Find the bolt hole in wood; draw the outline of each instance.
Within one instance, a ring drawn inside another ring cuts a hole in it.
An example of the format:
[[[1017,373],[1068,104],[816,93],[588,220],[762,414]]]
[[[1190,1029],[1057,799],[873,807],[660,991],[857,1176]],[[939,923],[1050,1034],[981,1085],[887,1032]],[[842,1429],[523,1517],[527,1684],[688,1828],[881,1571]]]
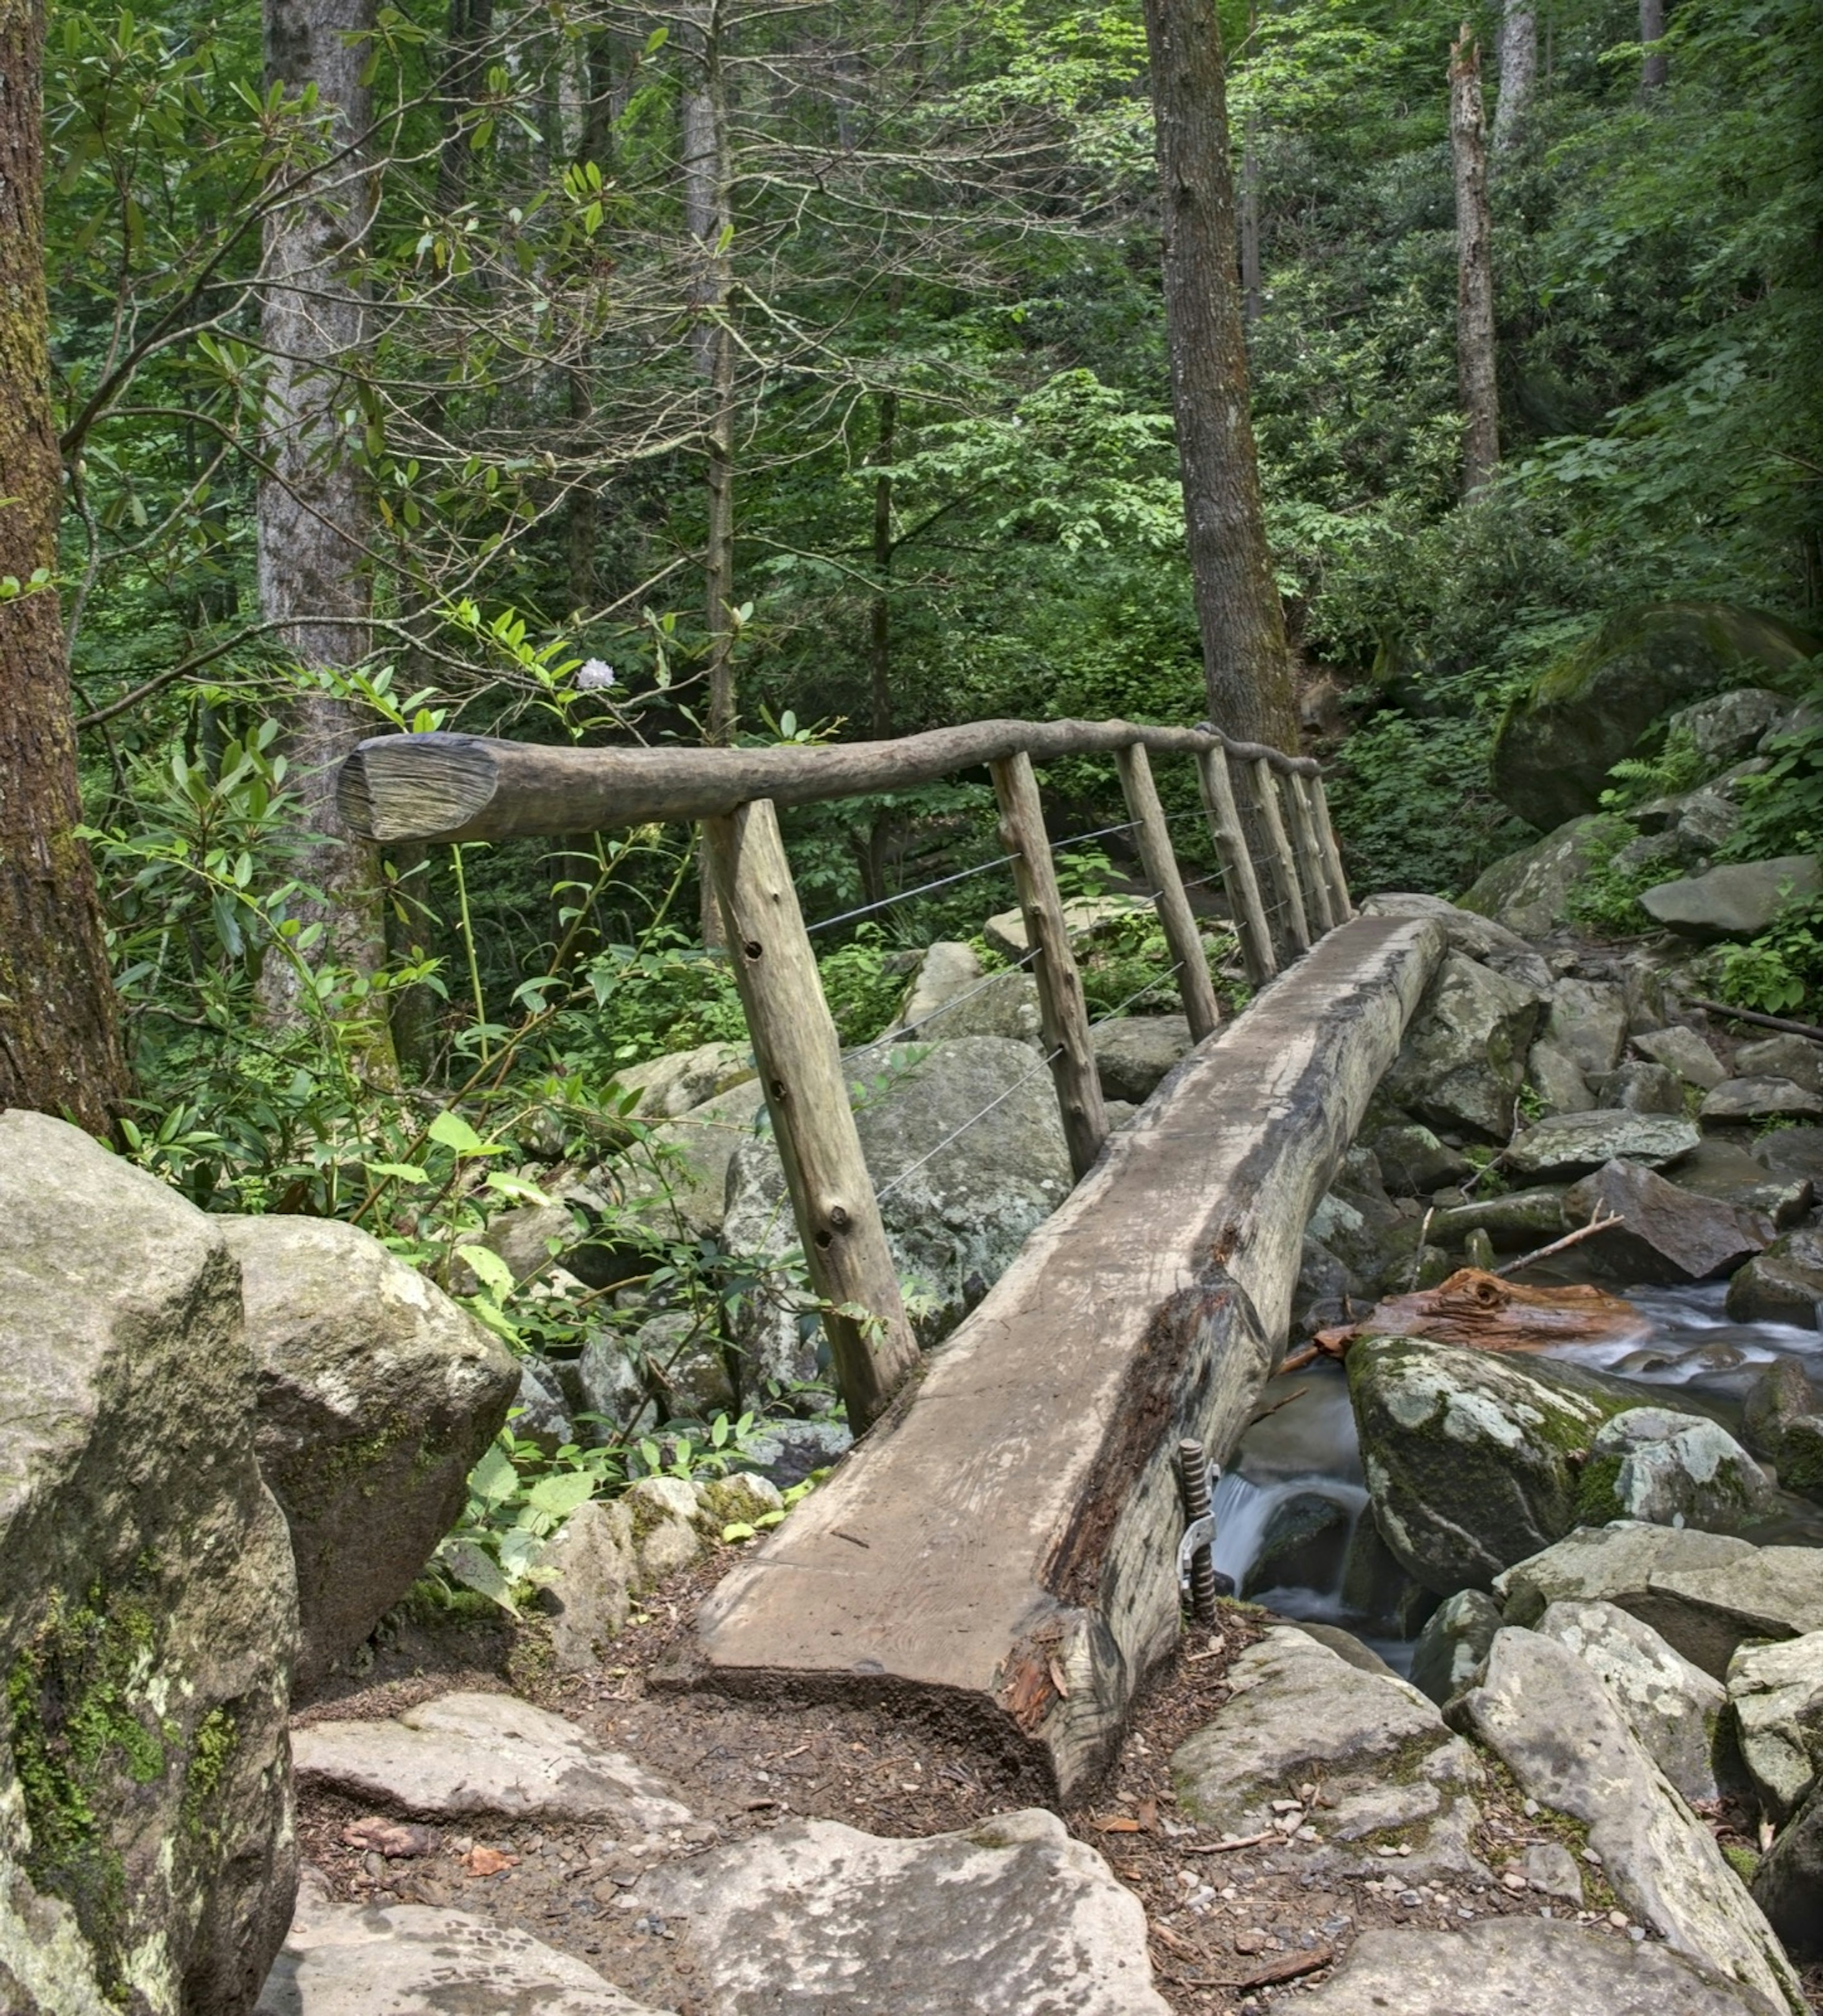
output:
[[[743,943],[743,951],[747,959],[752,961],[757,961],[763,956],[764,947],[758,940],[749,939]]]

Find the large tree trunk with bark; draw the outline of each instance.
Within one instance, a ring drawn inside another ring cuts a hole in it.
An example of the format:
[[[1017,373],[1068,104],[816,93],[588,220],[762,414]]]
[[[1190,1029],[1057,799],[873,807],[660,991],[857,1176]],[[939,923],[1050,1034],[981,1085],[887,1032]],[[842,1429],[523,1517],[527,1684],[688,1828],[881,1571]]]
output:
[[[1462,489],[1465,498],[1475,495],[1491,478],[1499,459],[1490,217],[1488,200],[1485,138],[1478,46],[1465,23],[1451,50],[1450,126],[1454,164],[1458,270],[1458,340],[1459,400],[1465,423]]]
[[[1145,15],[1162,193],[1166,315],[1188,542],[1212,718],[1228,733],[1295,751],[1298,732],[1295,690],[1283,617],[1263,523],[1255,444],[1251,424],[1221,37],[1213,0],[1146,0]]]
[[[365,308],[351,269],[351,254],[371,218],[371,193],[359,153],[371,103],[361,74],[369,57],[376,0],[265,0],[266,77],[292,100],[315,85],[327,152],[320,168],[301,179],[293,169],[287,199],[275,206],[267,223],[261,339],[270,361],[257,512],[257,568],[262,614],[305,671],[358,665],[369,651],[371,587],[364,550],[369,514],[341,412],[351,404],[344,366],[365,343]],[[315,892],[297,905],[306,922],[325,925],[318,956],[363,974],[376,970],[386,956],[380,869],[376,851],[346,836],[335,812],[336,772],[342,759],[369,727],[343,699],[304,690],[286,704],[286,752],[311,843],[300,873]],[[261,980],[267,1012],[281,1022],[301,1016],[301,981],[289,960],[269,955]],[[370,1046],[386,1049],[383,1021],[374,1018]]]
[[[1519,138],[1534,92],[1538,63],[1537,21],[1530,0],[1505,0],[1498,49],[1498,92],[1491,139],[1492,149],[1497,157],[1512,149]]]
[[[50,395],[42,224],[41,60],[45,15],[37,0],[0,0],[0,1103],[64,1115],[99,1135],[110,1131],[126,1096],[127,1082],[96,889],[88,850],[75,834],[81,819],[65,632],[55,585],[62,471]]]

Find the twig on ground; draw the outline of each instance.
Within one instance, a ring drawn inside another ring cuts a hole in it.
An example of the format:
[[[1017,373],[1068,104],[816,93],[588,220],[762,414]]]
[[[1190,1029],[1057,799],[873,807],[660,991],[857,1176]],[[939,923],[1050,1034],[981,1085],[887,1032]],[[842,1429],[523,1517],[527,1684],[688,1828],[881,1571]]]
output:
[[[1302,1387],[1285,1395],[1250,1417],[1248,1424],[1249,1427],[1261,1422],[1303,1395],[1310,1390],[1307,1387]],[[1287,1367],[1281,1366],[1282,1373]]]
[[[1310,1345],[1285,1359],[1278,1368],[1278,1376],[1283,1376],[1306,1368],[1325,1354],[1318,1345]]]
[[[1623,1222],[1621,1215],[1611,1211],[1604,1216],[1599,1206],[1588,1222],[1552,1243],[1492,1270],[1496,1276],[1504,1277],[1577,1245],[1591,1237]]]
[[[1176,1844],[1176,1852],[1183,1854],[1217,1854],[1234,1852],[1272,1842],[1284,1841],[1285,1836],[1275,1831],[1269,1831],[1251,1837],[1209,1844]]]

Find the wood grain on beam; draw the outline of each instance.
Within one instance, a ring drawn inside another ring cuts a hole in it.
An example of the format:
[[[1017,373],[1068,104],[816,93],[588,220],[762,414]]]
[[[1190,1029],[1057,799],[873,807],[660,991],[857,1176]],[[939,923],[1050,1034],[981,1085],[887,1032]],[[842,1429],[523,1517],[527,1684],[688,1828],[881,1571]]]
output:
[[[725,816],[742,804],[764,798],[784,807],[908,788],[1025,751],[1036,761],[1113,752],[1138,743],[1156,752],[1195,753],[1217,747],[1290,773],[1314,773],[1314,762],[1198,730],[1123,722],[988,721],[884,741],[748,747],[563,748],[445,733],[379,736],[364,740],[343,764],[337,787],[340,816],[354,834],[383,842],[497,839],[620,829],[656,822]]]
[[[1285,1332],[1305,1223],[1346,1150],[1444,947],[1432,920],[1362,917],[1336,931],[1181,1065],[1067,1200],[834,1478],[724,1581],[703,1610],[693,1669],[677,1676],[729,1691],[883,1699],[966,1725],[1070,1790],[1105,1761],[1136,1689],[1179,1629],[1174,1560],[1182,1520],[1171,1463],[1178,1438],[1194,1435],[1224,1458],[1247,1420]]]

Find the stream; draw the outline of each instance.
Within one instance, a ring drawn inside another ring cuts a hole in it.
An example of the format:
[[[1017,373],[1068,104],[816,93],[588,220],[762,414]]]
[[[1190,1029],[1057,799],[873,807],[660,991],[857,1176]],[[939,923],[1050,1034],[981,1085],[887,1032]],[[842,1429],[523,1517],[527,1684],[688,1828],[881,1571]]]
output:
[[[1247,1430],[1216,1488],[1214,1564],[1245,1597],[1287,1617],[1339,1625],[1355,1634],[1402,1674],[1408,1672],[1422,1618],[1393,1619],[1373,1599],[1375,1561],[1386,1560],[1374,1533],[1346,1377],[1339,1365],[1325,1359],[1267,1385],[1262,1405],[1275,1409]],[[1566,1348],[1543,1354],[1638,1384],[1645,1395],[1679,1391],[1731,1420],[1757,1373],[1780,1353],[1803,1358],[1814,1381],[1823,1381],[1823,1334],[1788,1325],[1734,1322],[1725,1313],[1725,1281],[1685,1287],[1641,1287],[1622,1291],[1652,1323],[1650,1341]],[[1250,1586],[1249,1577],[1275,1525],[1301,1532],[1284,1579]]]

